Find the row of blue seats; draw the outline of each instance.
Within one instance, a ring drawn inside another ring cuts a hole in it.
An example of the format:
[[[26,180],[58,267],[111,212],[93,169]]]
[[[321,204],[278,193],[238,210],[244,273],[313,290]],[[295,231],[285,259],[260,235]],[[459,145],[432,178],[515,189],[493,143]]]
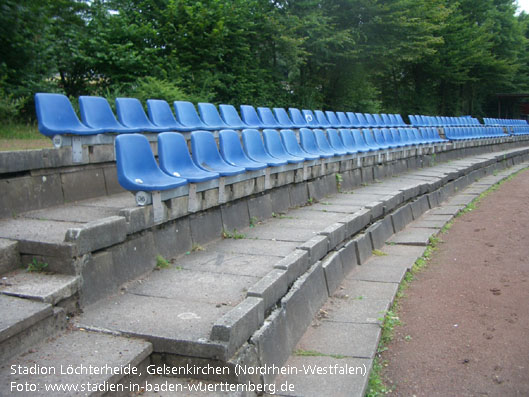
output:
[[[369,129],[326,129],[328,130],[301,128],[299,132],[299,141],[293,129],[265,129],[261,132],[256,129],[245,129],[241,131],[242,143],[238,133],[234,129],[220,130],[218,147],[213,133],[206,131],[192,131],[191,136],[191,156],[184,136],[176,132],[165,132],[158,135],[158,147],[159,165],[157,164],[146,137],[141,134],[122,134],[117,137],[115,143],[118,180],[122,187],[130,191],[153,191],[172,189],[186,184],[203,182],[223,176],[230,176],[261,169],[344,155],[407,147],[416,147],[446,142],[438,134],[435,128],[424,128],[420,130],[411,128]]]
[[[463,140],[483,139],[504,137],[508,135],[506,135],[501,127],[445,127],[444,129],[445,135],[447,139],[456,141]]]
[[[430,127],[461,126],[479,126],[481,125],[477,119],[472,117],[458,117],[436,116],[413,115],[409,115],[410,125],[417,127],[425,127],[432,126]]]
[[[288,112],[283,108],[260,107],[256,110],[253,106],[241,105],[239,114],[234,106],[222,104],[218,108],[210,103],[198,103],[198,112],[192,103],[184,101],[174,101],[174,114],[167,101],[151,99],[147,101],[148,116],[145,112],[139,100],[135,98],[116,98],[117,120],[106,98],[90,96],[79,96],[80,120],[68,98],[62,94],[38,93],[35,96],[36,111],[40,132],[48,136],[67,134],[82,135],[92,135],[104,133],[122,133],[180,131],[236,129],[254,128],[258,129],[273,128],[336,128],[391,127],[406,126],[400,115],[389,114],[376,115],[362,113],[302,110],[289,107]]]
[[[526,120],[516,119],[509,119],[487,118],[483,118],[484,123],[485,125],[504,126],[529,126],[529,125]]]

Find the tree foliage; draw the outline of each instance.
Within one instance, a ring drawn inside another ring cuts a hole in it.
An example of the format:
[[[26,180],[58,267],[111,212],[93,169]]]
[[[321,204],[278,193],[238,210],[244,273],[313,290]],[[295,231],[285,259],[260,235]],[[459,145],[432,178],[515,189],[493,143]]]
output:
[[[1,0],[0,5],[0,43],[3,53],[0,59],[0,118],[32,117],[32,95],[38,91],[58,91],[75,98],[80,95],[159,97],[172,101],[178,99],[264,106],[289,106],[358,111],[482,116],[495,114],[495,92],[523,92],[529,88],[528,15],[516,15],[515,0],[301,0]]]

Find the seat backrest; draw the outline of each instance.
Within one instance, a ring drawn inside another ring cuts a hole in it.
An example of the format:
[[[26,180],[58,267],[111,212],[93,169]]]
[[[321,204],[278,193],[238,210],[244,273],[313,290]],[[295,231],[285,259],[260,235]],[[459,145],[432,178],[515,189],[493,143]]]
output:
[[[332,111],[326,111],[325,114],[326,117],[329,122],[331,128],[339,128],[344,126],[344,125],[338,118],[336,113]]]
[[[244,129],[242,132],[242,136],[244,147],[246,151],[250,158],[266,158],[270,157],[269,153],[266,151],[261,135],[259,131],[255,129]]]
[[[326,128],[331,127],[331,125],[324,112],[320,110],[315,110],[314,113],[315,116],[317,121],[320,126],[321,127]]]
[[[365,128],[367,129],[362,129],[362,132],[367,145],[374,147],[378,147],[379,146],[375,140],[374,137],[373,132],[369,129]]]
[[[90,133],[91,128],[87,127],[81,123],[71,104],[69,99],[65,95],[49,93],[37,93],[35,96],[35,104],[39,131],[46,136],[52,136],[58,134],[75,134],[79,132]],[[94,129],[92,133],[95,134],[102,132]]]
[[[303,117],[309,127],[313,128],[317,128],[320,127],[320,124],[316,118],[312,110],[307,109],[303,109],[302,112]]]
[[[327,137],[325,133],[322,129],[314,129],[314,134],[318,147],[325,152],[334,153],[335,153],[335,151],[331,146]]]
[[[240,108],[241,117],[244,123],[248,125],[249,128],[255,128],[260,129],[265,127],[262,121],[259,117],[254,107],[250,105],[241,105]]]
[[[210,164],[219,162],[221,163],[225,163],[221,157],[214,137],[212,133],[208,131],[193,131],[191,134],[192,157],[195,163],[203,168],[205,164]]]
[[[385,124],[385,123],[382,118],[381,115],[377,114],[374,114],[372,115],[374,119],[376,124],[380,126],[384,126]]]
[[[247,124],[243,122],[233,105],[219,104],[219,109],[221,116],[224,121],[230,128],[235,129],[241,129],[248,128]]]
[[[309,153],[321,153],[320,149],[317,144],[316,138],[315,138],[313,130],[306,128],[301,128],[299,134],[300,132],[300,139],[301,147],[306,151]]]
[[[195,106],[191,102],[185,101],[174,101],[174,105],[175,113],[177,121],[185,127],[192,129],[212,129],[205,124],[200,118],[197,112]]]
[[[117,132],[127,129],[118,122],[106,98],[95,96],[79,96],[79,105],[82,122],[89,127],[94,128],[103,128],[109,132]]]
[[[241,160],[246,162],[251,161],[244,152],[239,135],[235,130],[231,129],[226,129],[219,132],[219,144],[220,152],[223,158],[230,163],[237,164]]]
[[[294,131],[290,129],[282,129],[280,132],[281,138],[287,152],[300,157],[304,157],[308,155],[301,147],[297,139],[296,135]]]
[[[364,114],[356,112],[355,115],[358,121],[358,125],[362,127],[366,127],[370,125]]]
[[[364,113],[364,116],[367,121],[369,126],[378,126],[378,124],[375,120],[372,114],[366,113]]]
[[[346,112],[336,112],[336,115],[341,126],[344,127],[350,127],[352,126],[351,122],[345,113]]]
[[[222,119],[217,109],[214,104],[208,103],[198,103],[198,109],[202,120],[208,127],[216,129],[224,129],[229,127]]]
[[[274,129],[263,129],[263,136],[264,144],[268,152],[273,156],[278,158],[282,158],[289,157],[289,155],[286,150],[284,146],[278,131]]]
[[[384,125],[388,126],[392,127],[391,126],[395,125],[395,124],[390,118],[388,114],[386,114],[382,113],[381,115]]]
[[[368,146],[364,135],[361,129],[352,129],[351,131],[355,142],[356,146],[363,149],[368,148]]]
[[[158,156],[161,169],[167,173],[176,176],[180,175],[174,175],[174,171],[181,169],[196,169],[196,165],[192,161],[188,148],[186,140],[182,134],[174,132],[165,132],[158,135]]]
[[[297,126],[292,121],[284,108],[273,108],[274,115],[281,127],[282,128],[296,128]]]
[[[144,131],[151,132],[158,132],[164,130],[155,126],[148,118],[140,102],[137,98],[116,98],[116,109],[119,121],[125,126],[133,128],[138,128]]]
[[[339,129],[338,132],[343,143],[345,148],[349,149],[350,150],[356,150],[357,148],[356,144],[351,131],[350,129]]]
[[[347,112],[346,114],[348,118],[350,121],[352,127],[360,127],[360,122],[356,114],[352,112]]]
[[[291,121],[292,119],[293,124],[299,128],[309,127],[308,123],[299,109],[295,108],[289,108],[289,113]]]
[[[147,102],[147,106],[149,117],[153,124],[162,127],[172,128],[178,130],[184,130],[183,126],[179,123],[177,121],[169,105],[165,100],[153,99],[149,99]]]
[[[344,151],[347,150],[344,145],[336,129],[327,129],[327,136],[331,147],[340,151]]]
[[[265,107],[258,107],[257,110],[259,116],[265,128],[285,128],[285,127],[280,124],[272,112],[271,108]],[[288,127],[287,125],[286,128],[290,127],[291,127],[291,123]]]

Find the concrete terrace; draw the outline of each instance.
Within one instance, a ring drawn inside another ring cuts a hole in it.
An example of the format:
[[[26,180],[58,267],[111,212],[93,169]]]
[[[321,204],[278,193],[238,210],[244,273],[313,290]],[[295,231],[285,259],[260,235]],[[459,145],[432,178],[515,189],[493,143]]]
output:
[[[203,194],[201,211],[186,213],[176,201],[167,210],[163,224],[154,224],[150,207],[136,207],[133,196],[112,186],[108,161],[69,168],[69,174],[103,172],[106,195],[65,201],[64,196],[72,197],[70,176],[59,175],[64,202],[57,198],[31,208],[0,220],[1,263],[0,300],[0,385],[7,391],[13,383],[88,382],[128,385],[143,382],[163,383],[169,378],[147,375],[146,367],[213,366],[223,373],[195,374],[191,377],[216,382],[280,386],[288,380],[296,389],[282,395],[311,396],[334,390],[333,395],[363,395],[380,333],[379,319],[393,300],[399,282],[428,244],[429,238],[482,191],[516,171],[528,166],[529,152],[524,139],[503,138],[492,142],[450,144],[430,150],[395,152],[387,156],[348,160],[311,171],[309,179],[295,182],[295,177],[278,177],[272,189],[238,197],[219,205]],[[366,369],[364,376],[335,377],[248,375],[234,373],[236,367],[324,365],[349,363]],[[142,374],[85,374],[72,376],[56,374],[11,375],[11,365],[48,367],[60,365],[136,365]],[[29,175],[11,171],[2,183],[23,184],[47,175],[40,166]],[[31,263],[47,262],[53,274],[31,273],[13,268],[12,263]],[[154,269],[157,254],[171,260],[168,268]],[[295,350],[318,352],[311,357],[291,353]],[[383,250],[387,256],[372,256],[373,249]],[[179,380],[183,386],[197,381]]]

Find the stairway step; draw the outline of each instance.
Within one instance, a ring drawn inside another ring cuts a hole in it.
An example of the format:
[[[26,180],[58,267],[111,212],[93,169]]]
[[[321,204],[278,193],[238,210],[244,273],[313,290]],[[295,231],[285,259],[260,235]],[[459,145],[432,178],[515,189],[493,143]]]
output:
[[[0,294],[0,360],[4,360],[19,354],[30,346],[45,338],[50,336],[59,328],[65,326],[66,321],[63,309],[58,308],[54,309],[51,304],[13,297]]]
[[[151,344],[146,341],[78,330],[64,332],[59,336],[34,347],[29,351],[0,364],[0,388],[7,393],[13,393],[20,389],[26,392],[16,395],[85,395],[129,395],[129,391],[138,391],[137,386],[146,375],[152,349]],[[49,389],[47,392],[46,387],[71,387],[71,389]],[[132,389],[133,384],[136,389]]]
[[[12,240],[0,238],[0,275],[20,267],[20,257],[18,247],[18,242]]]

